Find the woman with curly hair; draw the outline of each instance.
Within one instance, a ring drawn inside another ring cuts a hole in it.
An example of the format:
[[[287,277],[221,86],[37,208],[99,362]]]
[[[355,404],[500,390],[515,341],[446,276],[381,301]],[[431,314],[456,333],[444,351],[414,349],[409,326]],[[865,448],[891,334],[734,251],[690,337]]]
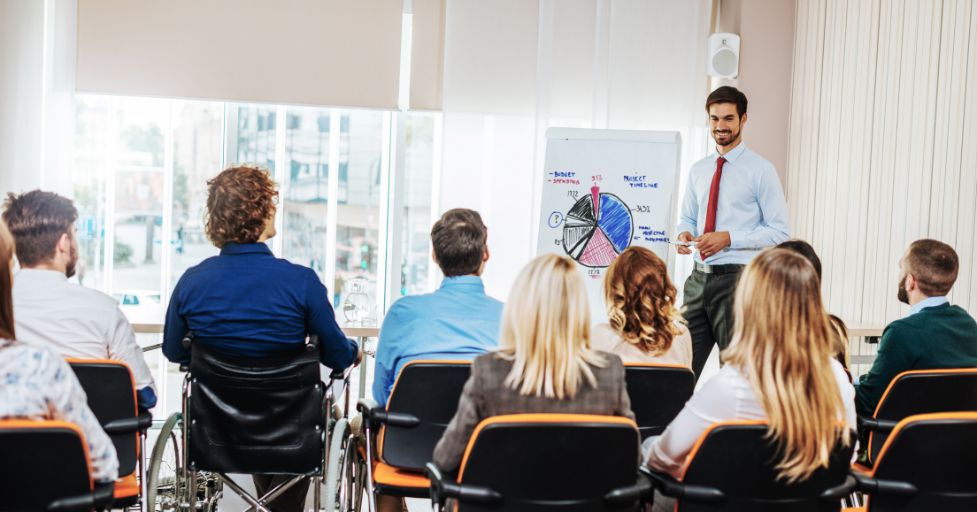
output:
[[[689,367],[692,362],[691,336],[675,304],[676,289],[669,279],[666,265],[655,253],[644,247],[632,246],[620,254],[608,268],[604,283],[604,294],[609,322],[595,326],[592,335],[592,344],[594,348],[618,355],[624,362],[676,364]]]
[[[194,344],[202,344],[215,351],[232,356],[261,358],[290,351],[304,344],[307,335],[316,335],[319,340],[319,358],[322,364],[336,370],[343,369],[359,361],[361,356],[355,343],[347,339],[337,324],[327,291],[313,270],[275,257],[264,242],[276,235],[275,219],[278,194],[275,184],[266,170],[255,167],[234,167],[224,171],[208,182],[206,234],[221,253],[187,270],[176,285],[169,302],[164,330],[163,352],[170,361],[188,364],[191,352],[181,344],[186,332],[194,332]],[[276,510],[303,510],[308,484],[294,486],[270,504]],[[259,495],[282,481],[282,476],[254,475]]]

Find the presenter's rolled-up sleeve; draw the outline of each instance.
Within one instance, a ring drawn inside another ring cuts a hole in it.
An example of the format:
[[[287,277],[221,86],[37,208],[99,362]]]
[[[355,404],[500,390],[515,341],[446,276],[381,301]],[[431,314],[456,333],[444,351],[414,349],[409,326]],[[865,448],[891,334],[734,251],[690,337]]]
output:
[[[785,197],[776,170],[773,166],[767,166],[759,175],[759,180],[757,184],[757,204],[761,213],[760,223],[751,230],[730,230],[730,249],[760,249],[776,245],[789,239],[789,217]]]
[[[306,287],[306,313],[308,329],[311,334],[318,336],[319,341],[320,363],[334,370],[341,370],[347,368],[354,362],[358,350],[356,344],[347,338],[336,322],[334,311],[328,299],[327,290],[319,280],[315,273],[309,270]]]

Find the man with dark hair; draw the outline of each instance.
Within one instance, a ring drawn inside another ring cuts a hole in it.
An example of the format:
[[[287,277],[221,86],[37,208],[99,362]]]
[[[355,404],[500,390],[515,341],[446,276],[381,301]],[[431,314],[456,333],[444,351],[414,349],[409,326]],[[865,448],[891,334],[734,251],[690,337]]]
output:
[[[885,390],[893,378],[904,371],[927,369],[977,367],[977,323],[964,309],[950,304],[947,297],[957,277],[959,262],[957,254],[951,246],[936,240],[925,239],[914,241],[900,261],[901,275],[897,291],[897,299],[911,307],[908,316],[890,323],[883,332],[876,357],[870,371],[860,377],[856,390],[856,409],[859,415],[872,415]]]
[[[134,331],[115,300],[100,292],[67,282],[74,274],[78,263],[78,249],[74,226],[78,213],[71,201],[54,193],[35,190],[19,195],[9,194],[4,206],[3,218],[15,240],[17,257],[21,268],[14,279],[13,302],[18,340],[30,345],[45,347],[65,357],[120,360],[130,366],[135,381],[139,406],[144,409],[153,408],[157,400],[152,376],[135,339]]]
[[[477,212],[466,209],[454,209],[445,212],[432,228],[431,235],[434,261],[438,264],[444,275],[440,288],[433,293],[403,297],[396,301],[389,310],[382,325],[376,357],[373,391],[374,399],[381,405],[386,403],[398,373],[407,362],[418,359],[471,359],[497,346],[503,302],[487,296],[480,276],[489,257],[486,228]]]
[[[776,245],[788,239],[788,217],[785,199],[776,170],[772,164],[747,148],[742,141],[742,130],[747,120],[747,100],[745,95],[734,87],[725,86],[717,89],[708,96],[705,107],[709,117],[712,136],[716,143],[716,152],[694,164],[690,170],[678,228],[679,254],[692,254],[694,245],[694,269],[684,286],[684,314],[692,336],[694,373],[699,377],[714,345],[718,345],[721,350],[726,348],[732,335],[733,321],[733,297],[738,276],[747,263],[764,248]]]

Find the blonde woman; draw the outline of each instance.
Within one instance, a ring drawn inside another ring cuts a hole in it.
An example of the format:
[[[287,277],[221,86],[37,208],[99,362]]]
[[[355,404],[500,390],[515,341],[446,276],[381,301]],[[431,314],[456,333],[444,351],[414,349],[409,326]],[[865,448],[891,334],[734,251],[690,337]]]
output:
[[[615,415],[634,419],[625,385],[623,367],[619,357],[590,349],[589,326],[590,313],[583,280],[573,261],[568,258],[550,254],[537,257],[520,272],[503,311],[499,350],[479,356],[473,361],[471,375],[464,388],[457,412],[434,451],[434,461],[442,470],[452,471],[458,468],[472,432],[481,420],[495,415],[519,413],[571,413]]]
[[[804,480],[820,467],[825,467],[838,438],[838,425],[842,420],[847,427],[840,442],[853,443],[847,429],[855,430],[854,393],[842,366],[834,356],[835,333],[821,302],[819,279],[813,266],[804,257],[784,249],[768,249],[756,257],[747,268],[737,288],[735,298],[735,330],[731,346],[723,354],[726,365],[695,394],[661,436],[647,441],[647,463],[651,468],[680,477],[687,456],[698,438],[712,423],[727,420],[768,420],[773,440],[783,445],[783,458],[776,463],[780,478],[788,482]]]
[[[593,336],[593,347],[620,356],[625,363],[658,363],[675,364],[690,367],[692,363],[692,351],[691,336],[675,304],[676,288],[669,279],[665,263],[652,251],[644,247],[632,246],[620,254],[608,268],[604,283],[604,295],[609,321],[595,326]]]

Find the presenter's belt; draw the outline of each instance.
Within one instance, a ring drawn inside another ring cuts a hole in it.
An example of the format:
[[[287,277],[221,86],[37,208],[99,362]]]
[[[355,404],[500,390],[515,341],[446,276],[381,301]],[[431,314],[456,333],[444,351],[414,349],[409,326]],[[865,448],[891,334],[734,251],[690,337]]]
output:
[[[694,262],[694,270],[706,274],[718,274],[716,275],[736,273],[741,271],[745,265],[739,264],[711,265],[698,262]]]

